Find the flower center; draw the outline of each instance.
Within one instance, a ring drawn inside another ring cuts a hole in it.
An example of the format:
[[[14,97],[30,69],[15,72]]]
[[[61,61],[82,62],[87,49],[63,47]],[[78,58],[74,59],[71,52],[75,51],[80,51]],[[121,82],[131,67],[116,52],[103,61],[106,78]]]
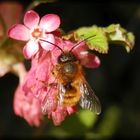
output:
[[[35,31],[32,32],[32,36],[37,39],[42,36],[42,32],[41,29],[37,28],[33,30]]]

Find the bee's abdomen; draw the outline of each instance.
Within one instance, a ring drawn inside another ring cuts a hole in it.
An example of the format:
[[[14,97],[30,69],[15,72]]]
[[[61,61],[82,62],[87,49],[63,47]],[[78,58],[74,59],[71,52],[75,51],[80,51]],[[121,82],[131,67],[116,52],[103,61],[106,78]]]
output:
[[[72,86],[67,86],[70,87],[66,89],[66,94],[65,92],[64,97],[63,106],[70,107],[71,106],[75,106],[78,102],[80,98],[80,94],[78,89],[77,91],[77,88]]]

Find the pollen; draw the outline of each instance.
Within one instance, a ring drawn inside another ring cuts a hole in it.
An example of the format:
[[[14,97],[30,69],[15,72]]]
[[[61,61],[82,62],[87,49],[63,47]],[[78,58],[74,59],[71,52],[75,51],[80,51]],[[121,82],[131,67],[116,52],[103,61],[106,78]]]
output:
[[[38,38],[42,36],[42,32],[41,29],[37,28],[33,30],[35,31],[32,32],[32,36],[37,39]]]

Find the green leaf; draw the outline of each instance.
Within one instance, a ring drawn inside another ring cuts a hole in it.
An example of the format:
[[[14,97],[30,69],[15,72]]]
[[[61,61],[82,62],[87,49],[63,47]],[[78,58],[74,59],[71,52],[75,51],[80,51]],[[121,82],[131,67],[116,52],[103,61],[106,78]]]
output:
[[[97,115],[92,112],[88,110],[79,110],[79,111],[71,116],[67,117],[66,119],[61,125],[54,128],[54,126],[52,123],[52,129],[50,129],[49,128],[48,133],[51,138],[52,136],[58,139],[58,138],[60,139],[64,139],[65,137],[65,139],[71,136],[72,137],[85,137],[86,133],[90,131],[90,130],[94,125],[97,119]]]
[[[78,29],[73,31],[68,34],[63,36],[64,39],[78,41],[85,40],[86,43],[88,48],[91,50],[95,50],[100,53],[108,53],[109,48],[109,44],[116,44],[124,46],[126,48],[127,52],[131,52],[129,51],[132,50],[134,46],[135,38],[133,34],[134,33],[129,32],[123,28],[118,24],[112,24],[106,27],[99,27],[95,25],[94,25],[90,27],[84,27],[78,28]],[[92,36],[94,37],[91,37]],[[89,38],[90,37],[92,38]]]
[[[78,114],[79,120],[80,120],[82,124],[85,124],[83,125],[87,127],[85,128],[91,128],[95,123],[97,119],[97,115],[94,113],[88,110],[80,110]]]
[[[86,39],[86,44],[87,44],[89,49],[91,50],[95,50],[99,52],[100,53],[107,53],[108,51],[108,46],[107,37],[105,35],[103,30],[102,29],[102,28],[96,26],[93,26],[89,27],[83,27],[78,29],[74,32],[74,36],[75,40],[79,41],[80,40],[85,39],[91,36],[95,36],[91,38],[87,40]]]
[[[108,38],[109,43],[122,45],[123,46],[126,48],[127,52],[131,52],[129,51],[132,50],[134,46],[135,38],[133,34],[134,33],[129,32],[120,26],[120,24],[112,24],[109,26],[104,28],[104,30]]]
[[[104,115],[98,126],[97,131],[98,135],[99,134],[104,138],[106,137],[107,138],[111,137],[116,131],[119,126],[120,122],[119,122],[121,115],[121,111],[119,107],[115,105],[110,107],[109,107],[104,114]]]

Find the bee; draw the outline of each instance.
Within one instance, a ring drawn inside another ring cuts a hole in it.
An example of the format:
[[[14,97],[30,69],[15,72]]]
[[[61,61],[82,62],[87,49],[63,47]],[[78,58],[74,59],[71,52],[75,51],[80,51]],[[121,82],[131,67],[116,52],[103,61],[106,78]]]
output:
[[[70,51],[64,51],[58,46],[54,44],[55,46],[59,48],[62,52],[58,58],[58,63],[55,67],[54,65],[53,74],[57,80],[57,90],[58,94],[57,98],[58,104],[63,106],[66,107],[71,107],[76,105],[79,103],[80,106],[84,109],[88,109],[96,113],[96,114],[100,114],[101,112],[101,107],[100,102],[98,98],[95,94],[91,87],[89,85],[85,78],[85,74],[83,68],[83,67],[80,63],[80,62],[76,57],[72,51],[77,45],[88,39],[88,38],[85,39],[75,44]]]

